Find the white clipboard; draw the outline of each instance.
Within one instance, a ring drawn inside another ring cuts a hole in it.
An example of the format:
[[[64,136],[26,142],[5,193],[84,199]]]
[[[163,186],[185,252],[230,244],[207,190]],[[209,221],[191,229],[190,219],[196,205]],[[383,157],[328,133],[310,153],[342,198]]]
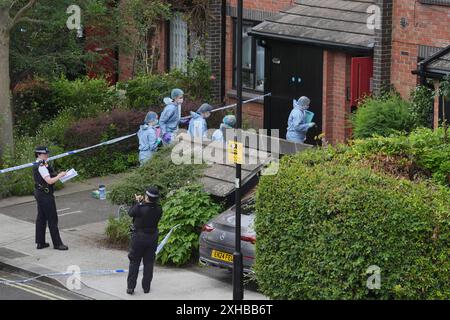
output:
[[[73,169],[70,169],[64,177],[60,178],[60,180],[63,184],[64,183],[76,177],[77,175],[78,177],[78,174],[76,170],[72,168]]]

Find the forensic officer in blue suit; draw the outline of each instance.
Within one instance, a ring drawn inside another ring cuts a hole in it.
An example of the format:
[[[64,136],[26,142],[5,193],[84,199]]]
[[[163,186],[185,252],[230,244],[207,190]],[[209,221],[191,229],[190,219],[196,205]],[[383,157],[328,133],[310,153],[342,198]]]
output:
[[[139,159],[141,166],[151,159],[155,151],[157,151],[159,145],[161,141],[159,137],[159,128],[157,128],[158,122],[158,117],[157,113],[151,111],[147,113],[147,114],[144,120],[144,124],[140,126],[140,128],[137,135],[139,140]]]
[[[189,124],[188,131],[194,139],[202,140],[207,138],[207,124],[206,119],[210,117],[212,109],[213,109],[211,105],[205,103],[200,106],[196,112],[191,112],[192,117]]]
[[[286,139],[291,142],[302,143],[306,140],[307,131],[311,128],[315,126],[315,122],[307,122],[306,112],[309,108],[310,104],[310,98],[303,96],[297,100],[293,99],[293,109],[290,114],[288,120],[288,125]]]
[[[164,102],[166,105],[161,115],[159,122],[161,129],[163,140],[167,145],[173,142],[178,130],[181,118],[181,107],[184,101],[184,92],[180,89],[176,88],[171,91],[171,97],[164,98]]]

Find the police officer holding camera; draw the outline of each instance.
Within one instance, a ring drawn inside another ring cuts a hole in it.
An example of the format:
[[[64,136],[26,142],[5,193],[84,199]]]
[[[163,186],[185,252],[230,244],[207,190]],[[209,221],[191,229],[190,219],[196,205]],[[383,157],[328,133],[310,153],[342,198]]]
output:
[[[141,260],[143,260],[144,267],[142,285],[144,293],[149,293],[153,274],[153,270],[159,236],[158,225],[162,215],[162,208],[158,202],[159,196],[159,190],[155,187],[150,187],[145,192],[145,196],[135,195],[137,203],[129,211],[129,215],[133,218],[133,222],[129,258],[130,262],[128,279],[127,280],[127,294],[133,294],[136,286]]]
[[[45,242],[46,225],[48,225],[54,248],[57,250],[68,250],[68,247],[64,245],[60,237],[58,226],[58,218],[54,194],[54,184],[61,178],[65,176],[67,172],[63,172],[56,174],[54,170],[48,163],[49,153],[49,149],[44,146],[35,148],[35,155],[39,164],[33,167],[33,176],[35,183],[35,189],[34,193],[37,203],[38,212],[36,222],[36,239],[37,249],[43,249],[49,247],[49,244]]]

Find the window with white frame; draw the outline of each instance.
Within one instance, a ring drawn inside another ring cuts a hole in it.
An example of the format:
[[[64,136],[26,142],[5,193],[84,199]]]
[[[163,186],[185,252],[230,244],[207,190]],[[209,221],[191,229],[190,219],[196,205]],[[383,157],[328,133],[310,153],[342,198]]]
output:
[[[255,91],[264,91],[264,73],[265,53],[265,49],[257,44],[257,40],[248,34],[256,23],[251,21],[244,21],[243,24],[242,47],[242,57],[243,61],[242,70],[242,84],[244,89]],[[233,87],[236,88],[237,68],[236,58],[237,54],[237,24],[235,19],[234,24],[234,40],[233,42],[234,48],[233,65],[234,63],[233,83]]]
[[[170,22],[170,68],[173,69],[177,68],[178,69],[185,70],[188,56],[188,27],[187,23],[183,18],[182,14],[175,14],[172,18]]]

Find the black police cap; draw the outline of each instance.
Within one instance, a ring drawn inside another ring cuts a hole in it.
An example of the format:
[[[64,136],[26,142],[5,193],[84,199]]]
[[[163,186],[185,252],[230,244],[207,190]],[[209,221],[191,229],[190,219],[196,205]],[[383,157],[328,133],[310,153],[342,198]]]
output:
[[[49,151],[48,147],[44,146],[39,146],[35,148],[35,153],[38,154],[48,154],[50,153],[50,149]]]
[[[159,192],[158,188],[154,187],[149,187],[146,191],[146,195],[151,198],[159,198]]]

